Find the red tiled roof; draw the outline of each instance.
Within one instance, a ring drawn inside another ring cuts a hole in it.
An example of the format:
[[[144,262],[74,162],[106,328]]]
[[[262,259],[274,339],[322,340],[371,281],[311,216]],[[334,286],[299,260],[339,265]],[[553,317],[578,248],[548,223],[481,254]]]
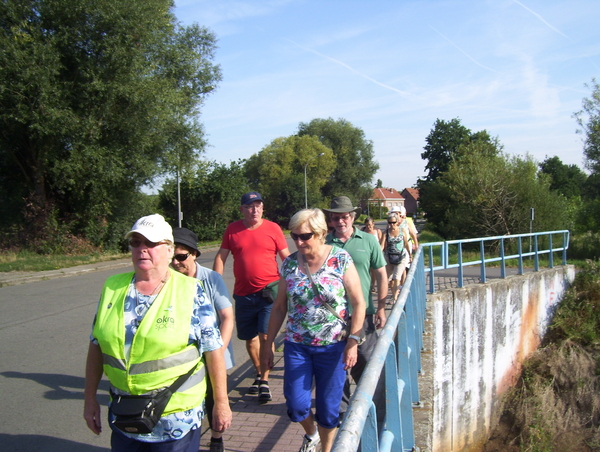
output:
[[[405,188],[403,192],[406,191],[416,200],[420,199],[419,198],[419,190],[414,188]]]
[[[404,199],[400,193],[396,190],[392,188],[375,188],[373,192],[372,199],[397,200],[402,200]]]

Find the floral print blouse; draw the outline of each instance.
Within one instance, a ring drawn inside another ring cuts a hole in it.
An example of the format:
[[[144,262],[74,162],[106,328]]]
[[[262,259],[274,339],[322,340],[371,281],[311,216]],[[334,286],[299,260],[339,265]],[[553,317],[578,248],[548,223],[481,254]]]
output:
[[[305,345],[320,346],[330,345],[338,342],[340,334],[344,329],[345,324],[328,310],[320,300],[322,296],[344,320],[349,321],[349,304],[343,282],[343,278],[349,266],[353,261],[349,254],[340,248],[333,246],[322,267],[311,276],[320,293],[316,295],[308,276],[299,268],[298,257],[298,252],[293,253],[284,260],[281,267],[281,275],[286,281],[287,289],[288,313],[285,340]]]

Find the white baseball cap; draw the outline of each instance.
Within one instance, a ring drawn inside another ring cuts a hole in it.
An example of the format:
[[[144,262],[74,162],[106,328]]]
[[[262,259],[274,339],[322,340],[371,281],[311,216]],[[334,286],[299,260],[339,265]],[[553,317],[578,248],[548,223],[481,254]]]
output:
[[[127,239],[134,233],[140,234],[150,241],[156,243],[167,240],[174,242],[172,227],[168,224],[162,215],[158,214],[153,214],[151,215],[142,217],[136,221],[131,230],[125,235],[125,239]]]

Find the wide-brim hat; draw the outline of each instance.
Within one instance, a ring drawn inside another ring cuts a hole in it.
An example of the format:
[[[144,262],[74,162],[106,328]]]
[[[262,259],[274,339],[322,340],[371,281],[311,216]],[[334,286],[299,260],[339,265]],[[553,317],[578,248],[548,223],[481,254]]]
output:
[[[197,252],[199,257],[201,253],[197,246],[198,242],[198,238],[196,234],[187,228],[175,227],[173,229],[174,243],[184,245],[189,248]]]
[[[158,214],[153,214],[151,215],[142,217],[135,222],[131,230],[125,235],[125,239],[129,239],[133,233],[139,233],[151,242],[158,243],[167,240],[173,243],[173,235],[172,228],[166,221],[162,215]]]
[[[357,206],[353,206],[351,200],[346,196],[339,196],[332,199],[329,209],[322,209],[325,211],[331,213],[338,213],[355,212],[358,217],[362,212],[361,207]]]

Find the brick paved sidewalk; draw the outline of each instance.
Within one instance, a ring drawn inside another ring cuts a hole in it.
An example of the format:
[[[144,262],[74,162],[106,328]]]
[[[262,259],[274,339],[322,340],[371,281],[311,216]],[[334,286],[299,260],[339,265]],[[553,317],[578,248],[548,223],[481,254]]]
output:
[[[229,394],[232,405],[233,418],[231,427],[223,435],[224,444],[226,452],[265,452],[269,451],[286,452],[296,452],[301,448],[304,431],[300,424],[291,422],[288,417],[283,392],[283,352],[275,352],[275,365],[269,376],[269,383],[273,400],[265,404],[258,403],[257,395],[248,395],[247,391],[255,377],[243,379],[236,388],[232,388]],[[200,451],[208,451],[208,444],[211,436],[206,432],[202,437]]]

